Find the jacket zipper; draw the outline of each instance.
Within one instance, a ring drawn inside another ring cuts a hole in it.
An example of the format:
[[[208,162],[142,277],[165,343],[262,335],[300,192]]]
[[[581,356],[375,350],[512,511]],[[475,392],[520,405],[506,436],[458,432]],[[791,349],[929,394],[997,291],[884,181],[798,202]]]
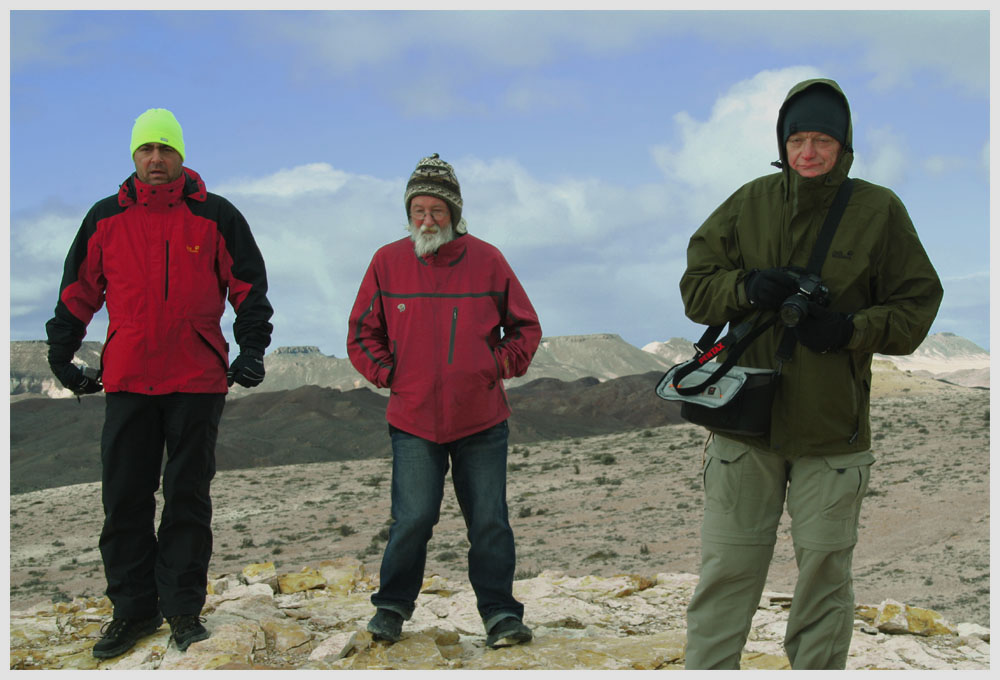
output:
[[[169,239],[165,243],[165,263],[164,286],[164,300],[168,300],[169,280]]]
[[[848,353],[847,357],[850,370],[852,387],[855,397],[855,407],[856,427],[854,432],[848,440],[849,444],[853,445],[859,437],[861,426],[861,405],[863,397],[858,394],[859,385],[857,379],[857,375],[853,359]]]
[[[452,364],[453,360],[455,341],[457,322],[457,315],[458,311],[457,306],[453,308],[452,320],[450,334],[448,364]]]

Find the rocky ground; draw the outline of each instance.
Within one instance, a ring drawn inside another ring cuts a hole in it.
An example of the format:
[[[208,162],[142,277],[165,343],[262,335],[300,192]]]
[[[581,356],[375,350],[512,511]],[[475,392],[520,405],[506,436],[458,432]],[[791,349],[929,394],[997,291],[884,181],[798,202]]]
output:
[[[107,598],[80,598],[68,603],[43,604],[11,615],[11,669],[201,670],[294,669],[432,670],[461,669],[610,670],[683,668],[685,652],[684,610],[697,578],[686,574],[658,574],[654,579],[635,575],[571,577],[553,570],[514,583],[514,596],[532,604],[524,620],[534,631],[534,639],[525,645],[496,649],[486,647],[474,597],[467,584],[433,575],[425,580],[413,618],[405,624],[401,641],[391,645],[374,641],[364,627],[372,612],[368,599],[378,582],[351,558],[312,564],[297,572],[279,574],[272,563],[247,565],[239,574],[211,580],[204,615],[210,637],[181,652],[170,641],[167,625],[118,658],[97,662],[90,651],[110,610]],[[941,670],[972,670],[989,668],[989,630],[973,624],[950,625],[935,612],[887,600],[876,606],[859,605],[855,611],[854,633],[846,665],[848,669]],[[740,663],[743,669],[776,670],[790,667],[781,645],[790,596],[774,592],[763,595]]]
[[[945,384],[882,367],[873,385],[873,447],[878,459],[862,514],[861,538],[855,554],[856,596],[859,603],[879,603],[888,598],[940,612],[948,621],[989,625],[989,391]],[[616,434],[513,446],[509,461],[508,496],[518,548],[518,580],[528,580],[549,569],[573,576],[697,574],[701,501],[700,474],[705,431],[687,424]],[[360,561],[368,574],[376,574],[388,529],[390,460],[384,459],[220,472],[213,486],[216,540],[211,570],[214,575],[236,574],[248,563],[274,562],[279,571],[296,571],[306,564],[349,557]],[[11,496],[11,608],[18,611],[40,603],[100,595],[104,586],[96,543],[101,521],[98,484],[85,484]],[[450,490],[446,493],[441,520],[430,545],[428,571],[457,582],[464,582],[466,540],[459,508]],[[787,523],[782,528],[767,588],[776,592],[792,592],[796,573]]]

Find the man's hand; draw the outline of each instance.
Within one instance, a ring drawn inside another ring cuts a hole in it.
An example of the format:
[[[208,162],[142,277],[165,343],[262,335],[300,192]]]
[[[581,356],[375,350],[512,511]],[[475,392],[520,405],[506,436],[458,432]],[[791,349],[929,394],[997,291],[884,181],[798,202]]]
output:
[[[851,315],[832,311],[825,307],[814,302],[809,302],[809,315],[793,328],[798,342],[809,349],[821,353],[839,350],[848,344],[854,332],[854,327]]]
[[[250,388],[255,387],[261,383],[266,375],[263,360],[263,353],[257,350],[249,349],[242,350],[232,363],[227,373],[228,384],[231,388],[234,382],[244,387]]]
[[[50,362],[50,368],[62,385],[78,396],[100,392],[104,388],[96,371],[88,371],[90,375],[86,374],[80,367],[70,362]]]
[[[772,310],[778,309],[784,300],[798,290],[798,286],[795,280],[785,271],[779,268],[752,270],[745,280],[745,287],[748,298],[752,305],[761,309]]]

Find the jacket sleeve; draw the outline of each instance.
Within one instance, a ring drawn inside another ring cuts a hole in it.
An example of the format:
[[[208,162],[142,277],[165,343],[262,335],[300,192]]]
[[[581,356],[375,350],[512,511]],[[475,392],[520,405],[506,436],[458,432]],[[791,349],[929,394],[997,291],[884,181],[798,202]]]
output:
[[[723,325],[731,320],[749,313],[752,309],[745,290],[744,281],[748,273],[743,267],[736,227],[740,201],[735,194],[718,207],[690,238],[687,250],[687,267],[680,281],[680,290],[686,314],[693,322],[711,325]]]
[[[241,213],[223,197],[215,197],[222,202],[218,217],[218,227],[223,239],[223,247],[219,249],[221,283],[228,288],[228,300],[237,314],[233,326],[234,338],[241,350],[253,349],[262,353],[269,344],[273,327],[269,320],[273,314],[273,309],[267,297],[268,286],[265,263],[247,222]]]
[[[507,270],[507,279],[505,301],[502,317],[503,336],[496,350],[501,369],[502,378],[507,379],[521,376],[525,374],[539,345],[542,335],[541,327],[536,313],[526,293],[515,275],[507,263],[502,261]]]
[[[924,249],[902,202],[894,194],[889,209],[887,237],[881,242],[882,249],[872,263],[875,268],[870,284],[874,304],[853,314],[855,331],[847,347],[851,350],[892,355],[904,355],[913,352],[925,338],[935,318],[943,296],[943,289],[937,274]]]
[[[377,273],[377,253],[365,273],[349,318],[347,345],[348,356],[352,364],[360,374],[377,387],[384,388],[390,386],[394,361],[394,356],[389,344],[380,286]]]
[[[46,333],[49,346],[49,362],[56,363],[71,361],[76,351],[80,348],[88,326],[94,315],[104,305],[106,282],[103,272],[101,251],[96,234],[99,211],[99,203],[88,212],[72,244],[65,260],[59,295],[54,316],[46,324]]]

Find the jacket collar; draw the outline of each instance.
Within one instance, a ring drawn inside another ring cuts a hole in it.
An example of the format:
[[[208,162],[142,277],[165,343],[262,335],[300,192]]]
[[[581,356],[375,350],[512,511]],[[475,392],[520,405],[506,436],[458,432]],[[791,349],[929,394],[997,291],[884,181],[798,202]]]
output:
[[[165,185],[150,186],[140,181],[134,172],[120,185],[118,196],[119,205],[126,207],[133,205],[141,205],[154,208],[165,208],[172,207],[177,197],[203,202],[207,199],[207,191],[203,181],[198,173],[184,166],[182,176],[173,182]]]
[[[417,258],[420,263],[425,265],[443,267],[456,265],[465,257],[467,245],[468,234],[459,234],[452,240],[440,247],[436,253],[428,255],[422,258]]]

